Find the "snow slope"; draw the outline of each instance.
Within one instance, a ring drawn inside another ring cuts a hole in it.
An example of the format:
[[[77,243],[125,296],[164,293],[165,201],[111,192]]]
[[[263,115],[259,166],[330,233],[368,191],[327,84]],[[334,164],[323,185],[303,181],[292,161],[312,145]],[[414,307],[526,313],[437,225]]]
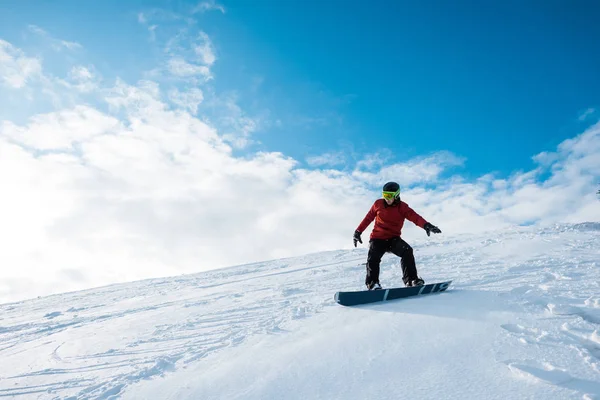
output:
[[[35,399],[460,399],[600,399],[600,223],[589,223],[548,228],[522,228],[479,236],[405,238],[413,244],[420,274],[427,282],[454,279],[450,289],[444,293],[365,306],[346,308],[333,303],[335,290],[362,289],[366,248],[330,252],[229,268],[188,276],[150,280],[0,305],[0,398]],[[401,282],[398,258],[386,254],[382,263],[382,285],[395,286]]]

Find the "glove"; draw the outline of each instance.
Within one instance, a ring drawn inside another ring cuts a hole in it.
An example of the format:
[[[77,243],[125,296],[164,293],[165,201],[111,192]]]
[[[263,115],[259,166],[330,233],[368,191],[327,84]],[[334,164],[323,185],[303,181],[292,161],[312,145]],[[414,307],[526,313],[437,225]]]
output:
[[[438,234],[436,233],[441,233],[441,230],[437,227],[428,222],[424,225],[424,229],[429,237],[431,232]]]
[[[353,238],[354,246],[357,247],[357,241],[361,243],[361,244],[363,243],[361,237],[361,232],[360,232],[357,230],[355,230]]]

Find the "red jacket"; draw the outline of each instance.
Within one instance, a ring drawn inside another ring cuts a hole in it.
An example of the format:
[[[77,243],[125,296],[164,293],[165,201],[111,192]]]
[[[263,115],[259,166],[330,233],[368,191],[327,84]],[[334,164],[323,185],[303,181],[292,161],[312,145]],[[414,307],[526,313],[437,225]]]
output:
[[[391,205],[387,204],[384,199],[377,199],[356,230],[362,233],[375,218],[375,224],[372,232],[370,236],[371,239],[388,239],[400,236],[405,219],[407,219],[419,227],[423,228],[427,221],[408,206],[408,204],[402,201]]]

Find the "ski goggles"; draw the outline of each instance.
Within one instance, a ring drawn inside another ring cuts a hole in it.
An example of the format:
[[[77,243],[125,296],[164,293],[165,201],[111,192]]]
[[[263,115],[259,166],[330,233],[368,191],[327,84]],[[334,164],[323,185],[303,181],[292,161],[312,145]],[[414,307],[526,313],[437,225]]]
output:
[[[383,198],[389,200],[391,200],[397,197],[400,193],[400,189],[398,189],[398,190],[394,192],[384,191],[382,193]]]

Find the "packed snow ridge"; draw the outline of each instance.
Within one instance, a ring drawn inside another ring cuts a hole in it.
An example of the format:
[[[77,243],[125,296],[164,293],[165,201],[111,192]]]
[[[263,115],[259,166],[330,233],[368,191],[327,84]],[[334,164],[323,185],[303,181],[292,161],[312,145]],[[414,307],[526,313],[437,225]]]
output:
[[[0,397],[20,399],[471,399],[600,399],[600,222],[592,222],[540,228],[528,227],[460,237],[405,238],[414,246],[419,274],[429,283],[454,280],[447,292],[356,307],[343,307],[333,302],[336,290],[363,290],[366,247],[251,264],[180,277],[142,281],[0,305]],[[399,260],[391,254],[383,258],[381,281],[384,287],[402,286]]]

